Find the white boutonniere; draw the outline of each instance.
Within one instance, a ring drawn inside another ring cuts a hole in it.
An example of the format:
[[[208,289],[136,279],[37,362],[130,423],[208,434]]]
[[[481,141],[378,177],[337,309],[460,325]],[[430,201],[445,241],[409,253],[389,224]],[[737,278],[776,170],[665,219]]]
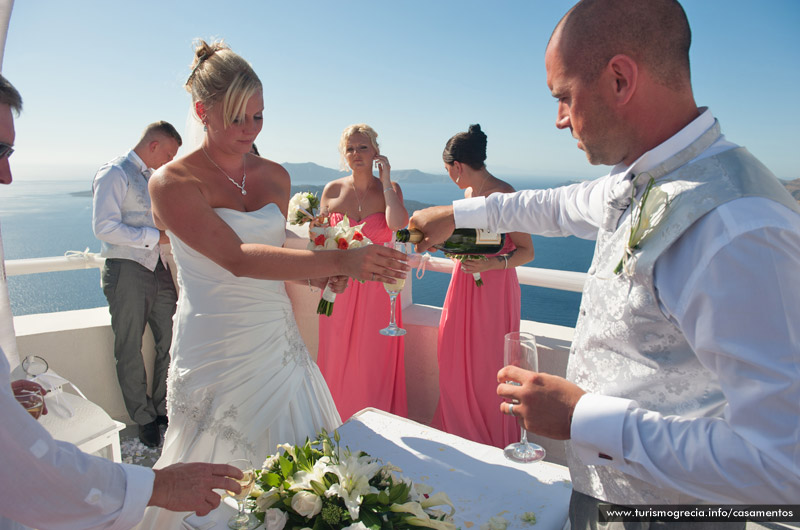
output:
[[[671,202],[670,195],[659,186],[655,186],[655,179],[651,177],[640,200],[633,208],[630,225],[630,234],[622,257],[614,270],[614,274],[619,274],[624,270],[627,275],[632,273],[632,259],[636,251],[641,249],[643,243],[663,219]]]

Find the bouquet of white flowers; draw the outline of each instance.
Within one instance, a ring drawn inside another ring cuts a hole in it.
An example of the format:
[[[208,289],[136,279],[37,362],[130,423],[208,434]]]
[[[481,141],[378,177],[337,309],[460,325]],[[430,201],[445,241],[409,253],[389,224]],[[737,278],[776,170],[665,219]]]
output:
[[[297,192],[290,200],[288,206],[287,218],[290,224],[295,225],[302,225],[315,219],[319,216],[314,212],[319,208],[320,204],[319,200],[316,195],[310,192]]]
[[[303,446],[278,445],[278,453],[267,458],[260,470],[255,470],[256,486],[251,494],[255,499],[254,515],[266,524],[267,530],[277,530],[306,528],[316,530],[363,530],[432,528],[438,530],[456,530],[452,519],[456,509],[443,491],[432,495],[432,487],[414,483],[407,478],[396,474],[400,469],[362,452],[353,453],[347,448],[340,450],[338,432],[334,431],[333,440],[324,429],[315,441],[307,441]],[[449,505],[449,512],[437,509]]]
[[[335,225],[314,226],[309,228],[309,235],[310,241],[308,245],[309,250],[339,249],[344,250],[358,248],[372,243],[362,232],[363,223],[355,226],[350,226],[349,218],[345,216]],[[331,315],[336,294],[326,286],[317,309],[317,314]]]

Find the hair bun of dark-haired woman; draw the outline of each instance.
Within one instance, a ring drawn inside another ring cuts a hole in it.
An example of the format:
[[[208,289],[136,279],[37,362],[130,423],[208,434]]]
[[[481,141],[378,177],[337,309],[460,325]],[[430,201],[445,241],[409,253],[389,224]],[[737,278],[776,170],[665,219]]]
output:
[[[480,133],[482,132],[481,127],[479,124],[473,124],[469,126],[468,132],[471,134]]]

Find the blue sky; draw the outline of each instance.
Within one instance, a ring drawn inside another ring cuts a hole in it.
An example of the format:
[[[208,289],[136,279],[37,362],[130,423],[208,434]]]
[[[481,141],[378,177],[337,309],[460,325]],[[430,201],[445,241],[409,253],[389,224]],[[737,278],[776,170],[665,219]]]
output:
[[[182,86],[189,71],[193,39],[221,37],[252,64],[265,87],[265,126],[257,142],[262,155],[279,162],[312,162],[329,167],[338,167],[337,143],[341,130],[351,123],[368,122],[378,131],[382,149],[396,169],[416,169],[443,174],[441,151],[448,137],[478,122],[489,136],[487,167],[498,176],[533,176],[589,178],[603,174],[608,168],[590,166],[570,135],[554,127],[556,105],[545,84],[544,49],[553,27],[573,2],[558,0],[473,0],[341,1],[303,0],[215,1],[17,0],[11,18],[2,72],[23,94],[26,109],[17,121],[17,149],[12,160],[15,179],[91,179],[97,166],[132,147],[146,123],[165,118],[183,132],[190,101]],[[783,179],[800,178],[797,124],[800,120],[800,0],[684,0],[693,33],[691,57],[697,104],[710,106],[729,139],[747,147]]]

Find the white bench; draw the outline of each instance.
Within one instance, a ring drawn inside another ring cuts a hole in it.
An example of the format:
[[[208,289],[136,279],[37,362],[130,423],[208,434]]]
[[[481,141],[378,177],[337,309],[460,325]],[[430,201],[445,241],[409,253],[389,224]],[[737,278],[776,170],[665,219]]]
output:
[[[59,389],[47,394],[45,398],[49,413],[39,417],[39,421],[55,439],[72,443],[85,452],[104,457],[117,462],[121,462],[121,457],[119,431],[125,428],[125,424],[112,419],[100,406],[77,395]],[[72,410],[72,415],[67,411]]]

